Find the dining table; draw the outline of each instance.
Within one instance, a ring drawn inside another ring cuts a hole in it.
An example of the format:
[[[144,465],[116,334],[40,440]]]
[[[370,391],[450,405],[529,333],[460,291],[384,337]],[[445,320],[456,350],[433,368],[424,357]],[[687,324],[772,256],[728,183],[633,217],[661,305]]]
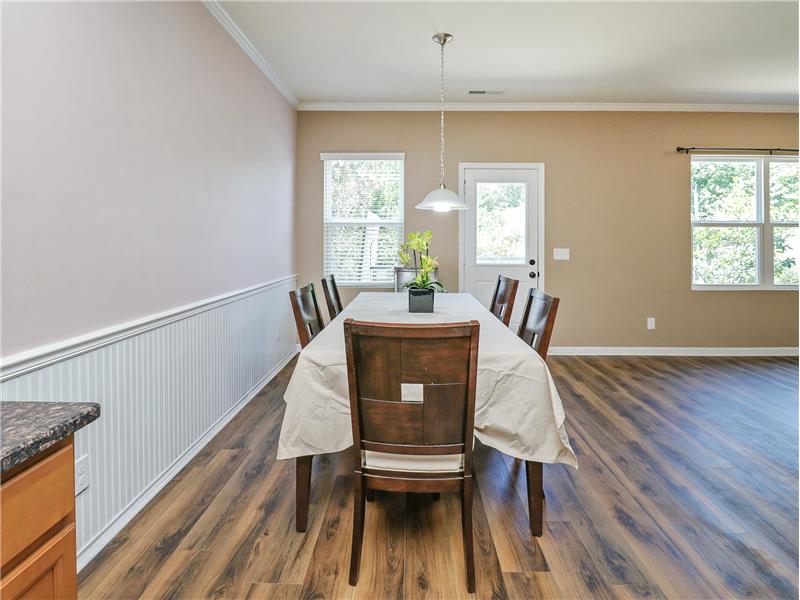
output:
[[[285,409],[276,456],[279,460],[296,459],[296,529],[303,532],[307,529],[312,462],[314,455],[339,452],[353,445],[343,323],[348,318],[360,321],[408,324],[433,324],[475,321],[480,323],[474,427],[474,435],[480,443],[526,462],[531,530],[534,535],[540,535],[543,509],[542,463],[560,463],[577,468],[577,461],[565,428],[565,413],[557,390],[546,363],[534,350],[469,293],[436,293],[433,313],[410,313],[408,307],[408,293],[362,292],[302,349],[284,395]]]

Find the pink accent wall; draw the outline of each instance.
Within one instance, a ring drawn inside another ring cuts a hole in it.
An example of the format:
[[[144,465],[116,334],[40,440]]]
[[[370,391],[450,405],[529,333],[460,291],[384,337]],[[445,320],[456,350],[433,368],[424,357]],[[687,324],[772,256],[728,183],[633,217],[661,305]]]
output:
[[[294,171],[296,112],[203,6],[197,2],[145,3],[5,3],[2,21],[2,356],[7,356],[291,274],[294,269]]]

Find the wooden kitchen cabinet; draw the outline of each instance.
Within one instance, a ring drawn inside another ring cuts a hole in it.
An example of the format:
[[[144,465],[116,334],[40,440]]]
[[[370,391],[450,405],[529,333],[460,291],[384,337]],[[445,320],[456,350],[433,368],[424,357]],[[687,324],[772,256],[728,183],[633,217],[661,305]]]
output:
[[[0,561],[2,565],[0,579],[0,596],[4,600],[37,600],[46,599],[67,600],[77,598],[76,546],[74,498],[74,465],[73,440],[70,436],[47,450],[27,460],[3,475],[0,491]]]
[[[77,598],[77,579],[75,563],[75,526],[71,525],[47,540],[15,569],[1,580],[0,595],[4,600],[33,600],[52,599],[64,600]]]

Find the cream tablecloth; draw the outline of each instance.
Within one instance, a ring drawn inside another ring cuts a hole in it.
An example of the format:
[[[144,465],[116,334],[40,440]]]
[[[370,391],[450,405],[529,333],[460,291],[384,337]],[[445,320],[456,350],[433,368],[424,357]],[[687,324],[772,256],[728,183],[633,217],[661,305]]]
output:
[[[412,314],[408,312],[406,293],[377,292],[361,294],[302,351],[284,396],[286,408],[280,435],[277,458],[282,459],[340,451],[352,445],[352,438],[343,328],[345,318],[370,321],[398,323],[443,323],[476,320],[480,322],[480,334],[475,424],[475,436],[483,443],[517,458],[545,463],[562,463],[578,467],[564,425],[565,416],[560,398],[547,367],[535,351],[521,340],[469,294],[436,294],[434,314]]]

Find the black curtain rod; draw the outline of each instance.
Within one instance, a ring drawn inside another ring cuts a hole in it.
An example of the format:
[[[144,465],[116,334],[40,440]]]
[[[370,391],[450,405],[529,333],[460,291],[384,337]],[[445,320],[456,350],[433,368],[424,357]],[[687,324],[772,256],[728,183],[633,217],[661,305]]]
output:
[[[798,153],[798,149],[774,148],[749,148],[703,147],[682,147],[678,146],[675,151],[688,154],[693,151],[710,152],[768,152],[770,155],[776,152],[791,153]]]

